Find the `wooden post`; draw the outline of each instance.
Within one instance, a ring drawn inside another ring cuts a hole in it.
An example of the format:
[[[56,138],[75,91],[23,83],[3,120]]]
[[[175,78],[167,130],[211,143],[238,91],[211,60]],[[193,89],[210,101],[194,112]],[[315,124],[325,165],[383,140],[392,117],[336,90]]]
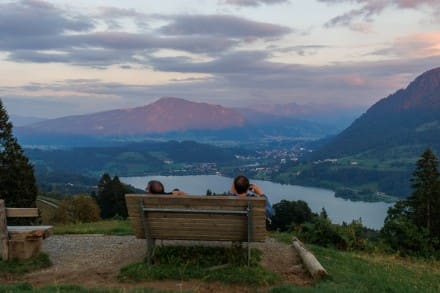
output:
[[[8,241],[9,241],[8,236],[7,219],[5,203],[3,199],[0,199],[0,239],[1,253],[3,261],[7,261],[9,252]]]
[[[319,278],[328,275],[327,271],[326,271],[313,254],[309,251],[307,249],[300,240],[298,240],[295,236],[293,239],[293,246],[296,250],[301,258],[304,265],[309,272],[312,277],[315,278]]]

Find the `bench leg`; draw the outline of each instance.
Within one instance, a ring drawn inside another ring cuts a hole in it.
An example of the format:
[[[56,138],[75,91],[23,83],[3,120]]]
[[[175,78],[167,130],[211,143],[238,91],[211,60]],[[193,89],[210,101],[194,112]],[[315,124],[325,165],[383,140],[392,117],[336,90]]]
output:
[[[252,208],[253,208],[252,202],[250,202],[248,203],[247,212],[247,236],[247,246],[248,252],[247,261],[249,267],[250,265],[251,255],[250,242],[252,241],[253,223],[253,212]]]
[[[7,261],[8,260],[9,252],[9,238],[7,225],[6,210],[5,203],[3,199],[0,199],[0,241],[1,253],[1,257],[3,261]]]
[[[154,239],[152,239],[149,232],[147,220],[145,214],[144,208],[144,204],[142,200],[140,200],[140,206],[142,218],[142,222],[143,224],[146,241],[147,247],[147,261],[148,265],[152,265],[152,259],[154,247]]]
[[[148,238],[147,241],[147,261],[148,265],[152,265],[152,260],[154,248],[155,244],[154,246],[155,241],[151,238]]]

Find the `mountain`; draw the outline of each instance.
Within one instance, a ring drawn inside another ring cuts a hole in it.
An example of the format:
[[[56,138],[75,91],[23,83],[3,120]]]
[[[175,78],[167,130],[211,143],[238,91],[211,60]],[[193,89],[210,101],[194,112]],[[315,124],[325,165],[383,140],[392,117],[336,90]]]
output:
[[[298,120],[309,121],[323,125],[333,126],[332,127],[339,132],[349,126],[359,115],[365,111],[365,108],[360,106],[351,106],[332,104],[306,104],[288,103],[286,104],[260,104],[252,105],[245,109],[236,109],[243,114],[250,112],[257,112],[261,115],[268,115],[276,117],[293,118]]]
[[[154,103],[141,107],[108,111],[85,115],[71,116],[48,120],[23,127],[17,127],[15,131],[20,142],[26,146],[55,147],[100,146],[130,141],[153,140],[194,140],[207,142],[216,141],[252,142],[267,140],[290,140],[294,139],[307,140],[323,137],[337,132],[336,127],[299,119],[295,115],[283,116],[263,113],[252,109],[235,109],[204,103],[197,103],[178,98],[161,98]]]
[[[71,116],[48,120],[30,125],[25,129],[20,130],[21,133],[26,132],[33,133],[38,132],[42,133],[61,134],[92,135],[127,135],[153,133],[163,133],[171,131],[183,131],[191,129],[219,129],[238,126],[242,126],[244,122],[244,118],[236,111],[217,105],[213,105],[205,103],[197,103],[177,98],[172,98],[166,97],[146,106],[128,109],[124,109],[108,111],[85,115]]]
[[[10,117],[10,121],[12,122],[15,127],[22,126],[23,126],[40,122],[46,120],[45,118],[34,117],[26,116],[15,115],[11,115]]]
[[[402,159],[406,157],[417,157],[428,146],[440,152],[440,67],[424,73],[411,82],[406,89],[402,89],[376,103],[346,129],[338,135],[326,145],[315,153],[315,158],[330,158],[364,154],[395,154]]]

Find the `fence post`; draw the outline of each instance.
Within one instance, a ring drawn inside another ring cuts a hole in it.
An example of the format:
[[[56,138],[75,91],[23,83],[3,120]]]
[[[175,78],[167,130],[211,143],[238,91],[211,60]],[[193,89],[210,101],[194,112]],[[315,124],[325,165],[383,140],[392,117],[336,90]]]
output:
[[[7,261],[9,252],[8,247],[8,238],[7,219],[5,203],[3,199],[0,199],[0,239],[1,253],[3,261]]]

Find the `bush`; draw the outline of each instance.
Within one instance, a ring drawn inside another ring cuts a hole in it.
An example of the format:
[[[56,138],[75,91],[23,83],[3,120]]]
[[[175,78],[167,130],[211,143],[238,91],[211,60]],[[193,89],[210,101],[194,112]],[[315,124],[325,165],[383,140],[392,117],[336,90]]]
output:
[[[93,198],[87,195],[77,195],[61,201],[59,207],[58,211],[55,218],[55,221],[61,223],[82,223],[95,222],[100,220],[100,211],[99,207],[96,202]]]
[[[306,242],[320,245],[326,247],[334,247],[343,250],[364,250],[367,246],[367,239],[363,236],[364,228],[360,220],[355,220],[349,224],[343,223],[342,225],[332,224],[329,219],[322,217],[315,216],[312,221],[302,224],[297,227],[297,236]]]
[[[298,225],[311,220],[313,216],[313,214],[307,203],[301,200],[296,201],[292,201],[282,200],[282,201],[274,205],[275,214],[272,218],[272,224],[271,228],[275,230],[284,231],[290,230],[293,226]]]
[[[392,219],[387,219],[381,233],[383,239],[394,251],[398,251],[403,256],[411,255],[427,257],[431,256],[435,256],[436,252],[435,246],[439,244],[434,241],[432,241],[429,235],[429,231],[427,229],[419,227],[402,215],[392,217]]]

